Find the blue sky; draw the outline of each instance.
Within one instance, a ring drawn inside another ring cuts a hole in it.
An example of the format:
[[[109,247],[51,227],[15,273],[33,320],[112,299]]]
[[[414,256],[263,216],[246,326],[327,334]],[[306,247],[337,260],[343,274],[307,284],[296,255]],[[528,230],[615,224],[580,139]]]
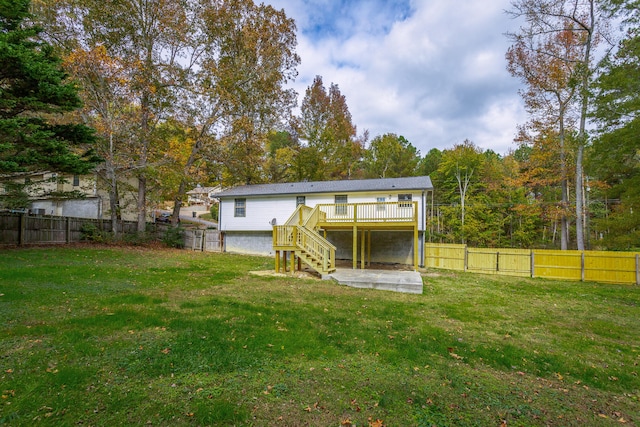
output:
[[[302,97],[316,75],[321,75],[326,87],[335,82],[345,97],[358,132],[369,131],[370,138],[387,133],[403,135],[425,155],[431,148],[446,149],[468,138],[484,149],[491,149],[501,154],[516,148],[512,141],[518,125],[527,120],[519,94],[520,83],[506,72],[504,56],[509,43],[503,33],[516,30],[518,24],[505,15],[504,10],[509,8],[509,0],[416,0],[406,1],[358,0],[263,0],[295,19],[298,30],[298,53],[302,60],[297,81],[292,85]]]

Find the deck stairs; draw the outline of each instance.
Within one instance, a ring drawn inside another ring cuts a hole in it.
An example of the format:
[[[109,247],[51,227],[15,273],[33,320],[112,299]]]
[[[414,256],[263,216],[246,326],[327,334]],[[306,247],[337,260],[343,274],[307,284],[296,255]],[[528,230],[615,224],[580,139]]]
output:
[[[274,250],[287,250],[291,251],[310,267],[322,275],[326,275],[335,272],[335,255],[336,247],[319,234],[318,229],[318,224],[324,214],[317,208],[312,208],[300,204],[283,226],[274,226],[273,233],[273,244]]]

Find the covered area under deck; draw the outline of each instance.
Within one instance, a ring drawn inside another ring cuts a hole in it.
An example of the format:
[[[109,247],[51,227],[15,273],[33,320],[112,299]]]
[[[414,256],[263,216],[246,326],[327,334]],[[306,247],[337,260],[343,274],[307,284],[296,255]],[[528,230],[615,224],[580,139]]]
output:
[[[379,232],[400,232],[408,237],[411,236],[412,256],[412,263],[415,271],[419,264],[419,234],[418,203],[414,201],[390,202],[327,204],[319,204],[312,208],[300,205],[284,226],[274,226],[274,238],[273,247],[276,252],[276,271],[287,265],[287,253],[290,254],[291,268],[294,269],[296,264],[294,260],[298,258],[298,269],[303,260],[321,274],[328,273],[335,270],[335,258],[336,248],[328,239],[330,232],[351,232],[351,246],[350,251],[354,269],[358,269],[358,262],[362,270],[371,264],[372,246],[383,244],[375,239]],[[343,252],[348,248],[337,248]],[[281,250],[283,259],[281,264],[280,259]]]
[[[371,263],[371,248],[376,232],[384,231],[397,232],[413,232],[413,266],[416,270],[418,266],[418,248],[419,240],[418,225],[417,202],[392,202],[390,203],[326,204],[316,206],[322,214],[318,224],[318,229],[323,230],[325,239],[328,231],[352,231],[352,246],[351,250],[354,269],[358,268],[359,261],[362,270]]]

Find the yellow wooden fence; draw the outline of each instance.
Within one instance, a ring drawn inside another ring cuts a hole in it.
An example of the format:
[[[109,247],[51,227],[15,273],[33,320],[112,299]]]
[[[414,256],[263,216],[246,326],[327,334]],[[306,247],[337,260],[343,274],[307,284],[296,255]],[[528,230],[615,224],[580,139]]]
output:
[[[640,253],[630,252],[586,251],[533,250],[502,248],[472,248],[459,244],[440,244],[426,243],[425,248],[425,266],[429,267],[481,273],[528,277],[539,277],[566,280],[576,280],[626,284],[640,284]]]

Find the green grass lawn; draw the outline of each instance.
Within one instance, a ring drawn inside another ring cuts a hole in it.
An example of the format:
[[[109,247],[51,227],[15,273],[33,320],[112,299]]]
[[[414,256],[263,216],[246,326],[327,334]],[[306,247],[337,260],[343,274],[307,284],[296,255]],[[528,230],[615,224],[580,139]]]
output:
[[[250,275],[248,271],[272,269],[273,261],[267,258],[158,249],[76,246],[66,247],[0,250],[0,424],[19,426],[43,425],[344,426],[531,426],[640,425],[640,287],[523,279],[429,271],[424,276],[425,286],[423,296],[344,287],[328,281]]]

